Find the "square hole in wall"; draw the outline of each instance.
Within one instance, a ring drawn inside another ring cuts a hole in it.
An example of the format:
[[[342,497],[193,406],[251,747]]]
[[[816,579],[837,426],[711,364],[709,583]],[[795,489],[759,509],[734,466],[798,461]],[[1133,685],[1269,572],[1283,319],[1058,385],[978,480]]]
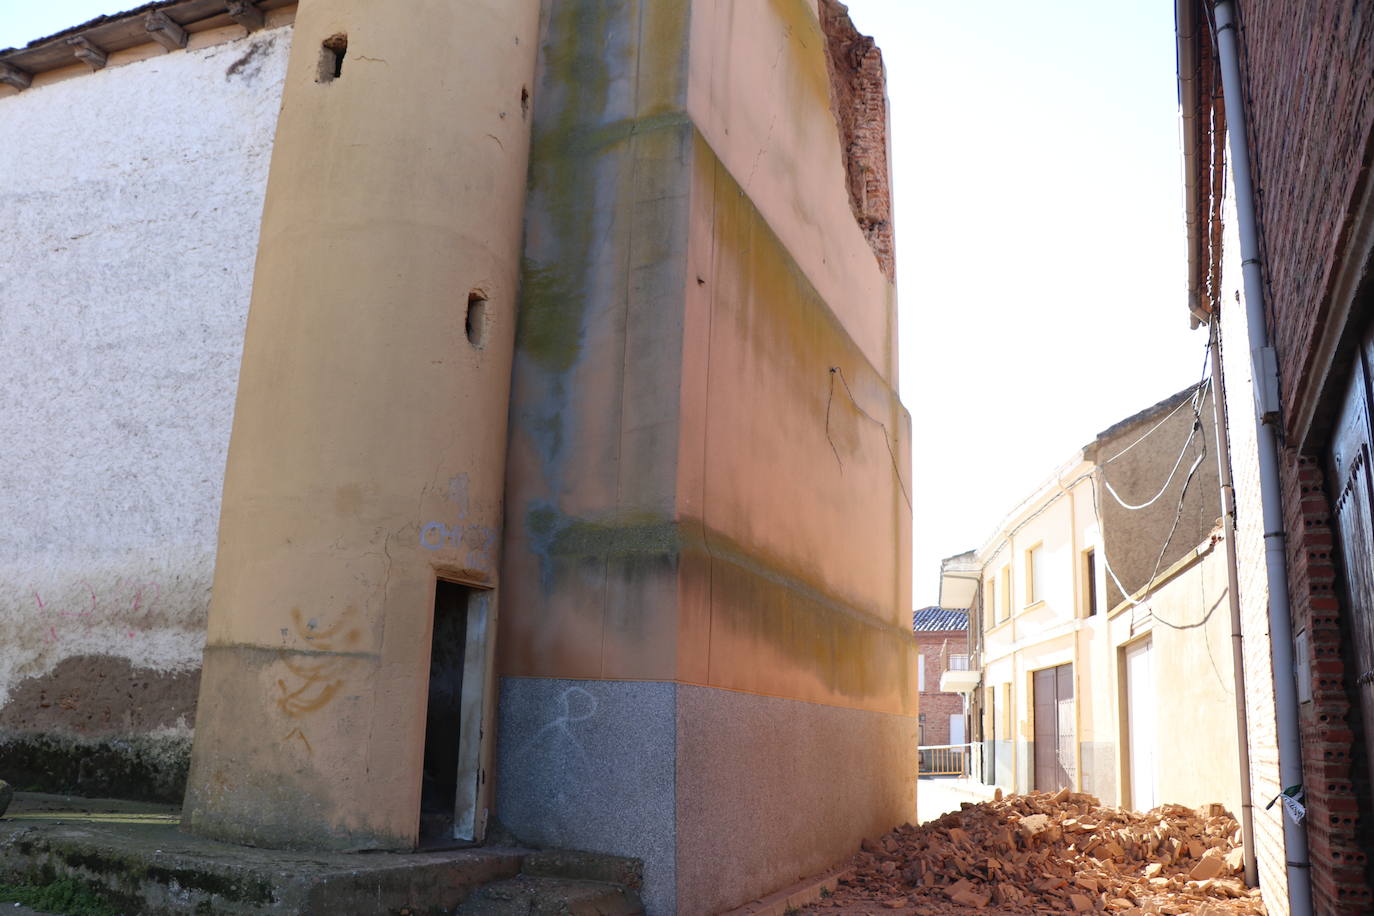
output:
[[[318,68],[317,82],[330,82],[340,77],[348,44],[347,34],[337,33],[327,38],[322,42]]]

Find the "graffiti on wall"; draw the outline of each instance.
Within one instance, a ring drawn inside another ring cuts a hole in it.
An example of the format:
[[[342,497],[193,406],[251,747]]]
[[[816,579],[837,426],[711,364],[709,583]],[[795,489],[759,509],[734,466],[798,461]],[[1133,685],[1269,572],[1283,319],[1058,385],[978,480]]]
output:
[[[347,670],[355,659],[335,653],[352,649],[361,639],[361,630],[352,623],[357,609],[349,607],[331,625],[322,626],[317,618],[305,618],[298,607],[291,610],[292,630],[283,629],[283,636],[291,632],[308,646],[307,652],[288,656],[283,652],[281,661],[290,673],[290,678],[279,678],[276,683],[280,694],[275,700],[277,706],[288,718],[297,718],[324,708],[333,700],[345,683]]]

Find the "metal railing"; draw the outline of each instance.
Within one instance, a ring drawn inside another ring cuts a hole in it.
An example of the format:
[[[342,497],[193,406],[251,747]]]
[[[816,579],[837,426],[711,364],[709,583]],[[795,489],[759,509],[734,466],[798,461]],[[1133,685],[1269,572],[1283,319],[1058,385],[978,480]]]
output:
[[[918,746],[918,776],[968,776],[972,753],[972,744]]]

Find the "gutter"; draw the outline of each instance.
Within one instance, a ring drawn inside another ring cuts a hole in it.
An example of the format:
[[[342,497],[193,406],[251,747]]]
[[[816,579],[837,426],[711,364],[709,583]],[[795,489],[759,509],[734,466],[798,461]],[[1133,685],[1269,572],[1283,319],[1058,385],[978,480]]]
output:
[[[1175,5],[1176,21],[1176,54],[1181,122],[1187,257],[1187,300],[1192,330],[1207,321],[1209,314],[1202,291],[1198,288],[1199,246],[1195,241],[1202,236],[1198,216],[1200,193],[1197,183],[1197,85],[1195,75],[1198,69],[1195,0],[1177,0]]]
[[[1238,49],[1235,0],[1218,0],[1214,7],[1216,39],[1228,129],[1242,264],[1242,275],[1255,395],[1255,415],[1269,606],[1270,647],[1276,709],[1280,782],[1283,787],[1300,786],[1303,781],[1296,681],[1288,587],[1286,547],[1276,426],[1280,423],[1276,363],[1269,343],[1265,314],[1265,294],[1245,108]],[[1282,814],[1290,912],[1291,916],[1310,916],[1312,909],[1310,865],[1305,827]]]

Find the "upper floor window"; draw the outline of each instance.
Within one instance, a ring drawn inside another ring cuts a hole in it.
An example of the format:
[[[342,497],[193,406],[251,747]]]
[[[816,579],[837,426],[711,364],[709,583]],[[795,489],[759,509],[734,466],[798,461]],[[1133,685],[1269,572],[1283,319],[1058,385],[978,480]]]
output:
[[[947,670],[956,671],[965,671],[969,670],[969,656],[965,654],[951,654],[948,658],[948,663]]]
[[[1037,544],[1026,551],[1026,605],[1033,605],[1045,600],[1046,575],[1045,567],[1045,552],[1043,544]]]
[[[1089,548],[1084,554],[1084,588],[1085,594],[1084,607],[1086,616],[1093,616],[1098,613],[1097,592],[1097,577],[1095,551]]]
[[[1011,592],[1011,577],[1009,565],[1003,567],[1000,572],[1000,609],[999,620],[1009,619],[1012,605]]]

